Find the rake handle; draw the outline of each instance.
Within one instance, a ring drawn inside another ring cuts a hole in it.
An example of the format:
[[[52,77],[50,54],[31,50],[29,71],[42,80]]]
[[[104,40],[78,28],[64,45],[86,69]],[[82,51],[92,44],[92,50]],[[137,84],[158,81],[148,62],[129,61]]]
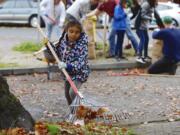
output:
[[[61,70],[65,76],[69,83],[71,87],[75,93],[77,95],[81,98],[83,98],[82,95],[80,95],[76,86],[67,72],[63,67]],[[47,47],[48,46],[51,52],[59,65],[60,61],[61,62],[58,57],[51,45],[48,39]],[[47,37],[42,30],[38,24],[37,27],[39,31],[42,35],[43,37],[47,39]]]

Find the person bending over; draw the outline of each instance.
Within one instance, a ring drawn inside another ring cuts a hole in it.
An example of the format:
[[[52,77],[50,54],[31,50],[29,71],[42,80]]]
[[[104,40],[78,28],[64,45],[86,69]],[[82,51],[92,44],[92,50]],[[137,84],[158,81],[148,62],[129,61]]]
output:
[[[163,19],[163,20],[165,27],[165,28],[158,31],[153,32],[152,38],[153,37],[154,39],[158,39],[163,41],[163,46],[162,50],[163,56],[158,61],[151,65],[148,69],[148,73],[150,74],[154,74],[167,73],[171,75],[173,75],[176,73],[177,65],[177,64],[180,60],[180,28],[174,28],[172,25],[172,18],[168,16],[165,16]]]

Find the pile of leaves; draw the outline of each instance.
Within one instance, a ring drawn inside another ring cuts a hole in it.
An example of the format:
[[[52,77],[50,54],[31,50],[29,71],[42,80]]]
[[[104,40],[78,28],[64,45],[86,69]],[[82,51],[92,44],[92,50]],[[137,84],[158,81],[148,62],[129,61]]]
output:
[[[26,133],[28,132],[24,129],[22,128],[8,128],[10,129],[2,130],[0,131],[0,135],[30,135],[30,133]]]
[[[0,131],[0,135],[90,135],[94,134],[99,135],[135,135],[133,132],[134,131],[129,130],[126,128],[125,127],[121,128],[117,127],[113,127],[112,125],[106,125],[102,123],[88,123],[88,124],[83,126],[77,125],[75,125],[71,123],[65,122],[55,123],[41,122],[37,122],[35,126],[35,131],[30,133],[28,132],[25,131],[27,130],[20,128],[13,128],[6,130],[4,130]]]
[[[135,68],[133,69],[128,69],[124,71],[119,73],[117,72],[109,71],[107,72],[108,76],[123,76],[136,75],[146,75],[147,73],[146,74],[146,69],[140,68]]]
[[[77,125],[71,124],[73,123],[64,122],[53,124],[48,123],[44,123],[40,122],[41,123],[37,123],[35,128],[36,130],[36,134],[39,135],[60,135],[58,134],[67,135],[92,135],[90,134],[103,135],[101,134],[106,135],[104,134],[111,135],[134,135],[134,133],[126,128],[124,128],[114,127],[110,125],[106,125],[102,123],[89,123],[83,126]]]
[[[108,109],[103,107],[96,110],[94,110],[91,108],[80,105],[77,110],[76,115],[77,119],[84,120],[84,125],[69,123],[71,122],[59,122],[55,123],[43,122],[37,122],[35,125],[35,131],[30,133],[26,132],[25,129],[19,128],[14,128],[0,131],[0,135],[89,135],[93,134],[100,135],[104,134],[111,135],[134,135],[132,131],[127,129],[128,128],[113,127],[115,126],[105,124],[101,122],[96,122],[95,119],[98,118],[103,117],[104,113],[105,113],[109,110]],[[113,115],[109,115],[110,119],[112,116]]]
[[[104,114],[109,111],[109,109],[105,107],[101,107],[96,110],[89,107],[88,107],[81,105],[80,105],[77,110],[76,113],[76,117],[79,119],[83,119],[85,123],[86,124],[90,122],[92,122],[92,120],[95,120],[97,118],[103,118],[104,116],[104,115],[110,119],[112,119],[113,115],[112,117],[112,114]]]
[[[132,69],[128,69],[124,72],[126,72],[130,74],[145,74],[146,73],[146,69],[142,68],[134,68]]]

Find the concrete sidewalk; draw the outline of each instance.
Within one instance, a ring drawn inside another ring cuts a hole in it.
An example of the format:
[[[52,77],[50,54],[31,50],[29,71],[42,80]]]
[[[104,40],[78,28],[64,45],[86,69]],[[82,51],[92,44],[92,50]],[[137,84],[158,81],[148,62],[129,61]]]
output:
[[[54,72],[57,71],[58,71],[58,69],[57,65],[53,65],[47,66],[49,65],[45,62],[40,61],[38,60],[34,57],[29,54],[14,54],[13,57],[8,56],[6,60],[6,58],[2,60],[1,58],[0,63],[3,63],[12,64],[16,63],[16,65],[12,67],[1,68],[0,70],[0,74],[5,75],[15,75],[23,74],[42,73],[46,73],[50,71]],[[133,68],[137,67],[148,66],[146,63],[146,65],[142,65],[135,62],[135,58],[130,58],[127,60],[117,61],[113,58],[109,59],[99,59],[89,60],[91,70],[105,70],[122,69]]]
[[[0,68],[0,74],[3,75],[18,75],[23,74],[42,73],[55,72],[59,70],[57,66],[58,65],[53,65],[47,66],[49,65],[45,62],[40,61],[35,58],[32,54],[23,54],[12,52],[12,54],[10,55],[8,55],[2,59],[0,59],[0,64],[3,63],[3,64],[12,65],[12,67],[10,67]],[[118,61],[113,58],[107,59],[99,59],[89,60],[89,62],[91,70],[108,70],[127,69],[134,68],[147,67],[151,64],[150,63],[144,64],[137,63],[135,60],[135,57],[128,57],[128,60],[126,60]],[[180,64],[180,63],[178,64],[179,66]]]

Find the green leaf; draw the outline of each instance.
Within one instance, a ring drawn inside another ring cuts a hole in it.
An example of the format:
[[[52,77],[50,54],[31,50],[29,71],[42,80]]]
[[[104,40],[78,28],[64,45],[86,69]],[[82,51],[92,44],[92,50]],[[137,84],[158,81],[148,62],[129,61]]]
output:
[[[58,125],[52,124],[48,124],[47,126],[48,132],[49,130],[50,135],[57,135],[59,131],[59,127],[60,128]]]

